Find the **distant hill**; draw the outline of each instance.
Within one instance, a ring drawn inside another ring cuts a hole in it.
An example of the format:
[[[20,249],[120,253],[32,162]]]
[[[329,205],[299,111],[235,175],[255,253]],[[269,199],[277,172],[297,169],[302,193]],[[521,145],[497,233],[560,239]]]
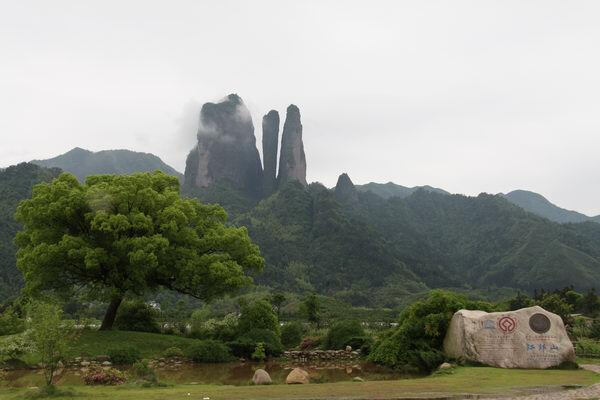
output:
[[[575,211],[565,209],[557,206],[552,203],[543,196],[534,192],[523,190],[516,190],[502,196],[511,202],[527,211],[555,222],[562,223],[577,223],[581,222],[592,221],[600,223],[600,216],[591,217]]]
[[[425,191],[449,195],[450,193],[442,189],[433,187],[427,185],[423,186],[407,187],[390,182],[384,184],[372,182],[362,185],[354,185],[359,192],[365,192],[370,191],[385,199],[396,197],[405,198],[411,195],[418,190],[421,189]]]
[[[183,175],[165,163],[158,157],[149,153],[136,152],[128,150],[108,150],[93,152],[77,147],[68,152],[53,158],[42,160],[32,160],[31,162],[37,165],[49,168],[55,167],[74,174],[80,181],[84,181],[87,176],[101,174],[129,174],[137,172],[151,172],[156,170],[160,170],[170,175],[175,176],[182,180]]]
[[[15,220],[14,216],[18,203],[22,200],[31,196],[32,188],[37,183],[50,181],[62,172],[58,169],[48,169],[29,163],[23,163],[0,170],[0,303],[18,294],[22,283],[21,273],[17,270],[15,254],[16,250],[13,240],[16,233],[19,229],[19,225]]]

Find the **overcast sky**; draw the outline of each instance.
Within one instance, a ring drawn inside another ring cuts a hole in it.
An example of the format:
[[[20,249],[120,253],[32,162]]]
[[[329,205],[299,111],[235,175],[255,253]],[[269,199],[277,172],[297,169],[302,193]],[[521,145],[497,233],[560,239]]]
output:
[[[506,192],[519,188],[539,192],[558,205],[590,214],[600,213],[600,1],[422,1],[165,1],[20,1],[0,0],[0,167],[27,160],[52,157],[77,146],[92,150],[123,148],[153,153],[182,172],[187,154],[194,142],[200,105],[237,92],[251,109],[259,144],[261,116],[273,107],[283,113],[290,102],[299,105],[303,121],[308,180],[333,186],[339,174],[346,171],[355,183],[392,181],[407,186],[430,184],[457,193],[469,194]]]

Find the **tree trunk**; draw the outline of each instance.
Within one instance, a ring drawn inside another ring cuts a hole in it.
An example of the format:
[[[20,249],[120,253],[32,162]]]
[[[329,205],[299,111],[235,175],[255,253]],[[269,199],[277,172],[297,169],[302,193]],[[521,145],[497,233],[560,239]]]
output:
[[[117,311],[123,299],[124,298],[120,297],[113,297],[108,307],[100,328],[100,330],[111,330],[113,326],[117,313]]]

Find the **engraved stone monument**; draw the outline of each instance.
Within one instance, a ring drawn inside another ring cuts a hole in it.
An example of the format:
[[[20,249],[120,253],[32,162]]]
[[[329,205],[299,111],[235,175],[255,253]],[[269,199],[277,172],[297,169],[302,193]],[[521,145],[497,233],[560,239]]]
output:
[[[444,341],[444,351],[448,357],[458,358],[504,368],[546,368],[558,365],[565,361],[575,361],[575,354],[573,346],[568,336],[562,320],[558,315],[549,312],[538,306],[533,306],[515,311],[490,313],[482,311],[459,310],[454,314]]]

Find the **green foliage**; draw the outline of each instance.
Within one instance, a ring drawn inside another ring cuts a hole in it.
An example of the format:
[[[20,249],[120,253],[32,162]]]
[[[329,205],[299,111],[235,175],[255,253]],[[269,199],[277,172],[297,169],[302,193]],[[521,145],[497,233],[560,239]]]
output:
[[[304,331],[302,324],[295,322],[285,323],[281,329],[281,342],[285,348],[293,348],[299,345],[302,339]]]
[[[280,331],[279,322],[276,313],[274,312],[271,304],[265,300],[259,300],[243,306],[241,312],[238,325],[238,330],[242,335],[253,329],[262,329],[271,331],[278,335]]]
[[[313,294],[307,297],[302,304],[302,312],[305,317],[309,323],[312,323],[319,327],[321,320],[321,306],[317,296]]]
[[[247,272],[260,270],[264,263],[257,246],[250,241],[246,229],[225,226],[227,215],[220,206],[199,204],[196,200],[180,198],[178,180],[159,171],[152,173],[141,173],[128,176],[104,175],[88,177],[82,186],[71,174],[63,174],[51,183],[38,185],[34,188],[32,199],[22,201],[17,210],[17,220],[25,227],[15,238],[19,249],[17,256],[18,266],[27,278],[26,289],[31,295],[50,290],[67,296],[74,287],[84,288],[97,298],[109,299],[144,294],[162,287],[208,300],[248,285],[252,282]]]
[[[20,359],[24,355],[33,352],[35,348],[30,337],[31,331],[8,336],[0,338],[0,359]]]
[[[536,302],[536,304],[548,311],[549,311],[558,315],[561,317],[565,325],[569,325],[572,323],[572,319],[571,315],[573,312],[573,307],[565,301],[557,294],[546,294],[541,300]]]
[[[217,363],[231,361],[232,357],[229,348],[222,342],[214,340],[198,340],[188,348],[186,352],[186,356],[193,361],[200,363]]]
[[[57,305],[38,302],[34,302],[29,305],[28,314],[31,332],[29,336],[36,351],[40,356],[41,363],[43,367],[46,386],[52,385],[54,373],[58,368],[59,362],[64,359],[69,341],[72,340],[73,332],[73,324],[62,320],[62,311]]]
[[[21,163],[0,171],[0,289],[0,305],[18,295],[23,283],[22,275],[16,265],[16,247],[14,243],[14,238],[20,227],[15,218],[15,212],[20,201],[31,196],[33,186],[41,182],[48,181],[59,175],[60,169],[46,169],[30,163]]]
[[[114,325],[119,330],[155,333],[160,333],[160,327],[157,321],[158,313],[154,308],[141,301],[126,301],[120,306]]]
[[[107,350],[107,354],[110,358],[111,362],[116,365],[129,365],[134,363],[142,358],[140,350],[136,347],[129,345],[122,345],[122,346],[110,348]]]
[[[135,362],[132,366],[130,371],[133,376],[134,377],[139,380],[145,381],[154,384],[158,384],[158,376],[155,370],[149,366],[147,360],[141,360]]]
[[[587,356],[600,357],[600,342],[590,339],[582,338],[577,341],[576,349],[576,353],[578,356],[585,357]]]
[[[8,307],[0,316],[0,336],[6,335],[10,335],[20,333],[25,330],[25,321],[19,317],[13,307]]]
[[[283,348],[280,338],[275,332],[267,329],[252,329],[242,334],[235,340],[229,343],[228,343],[234,355],[237,357],[251,358],[252,355],[258,343],[262,343],[264,347],[266,356],[272,357],[276,357],[282,354]]]
[[[487,303],[469,300],[462,296],[450,292],[440,291],[432,291],[426,300],[416,302],[403,311],[399,319],[399,326],[388,335],[384,336],[375,346],[369,357],[371,361],[388,366],[393,368],[416,372],[432,372],[445,358],[442,351],[443,340],[453,314],[460,309],[472,309],[492,311],[492,306]]]
[[[365,336],[364,330],[359,321],[353,320],[348,320],[344,321],[339,321],[333,324],[329,329],[324,342],[325,348],[338,350],[343,349],[348,345],[350,345],[354,348],[356,347],[349,343],[353,338]],[[362,345],[361,341],[360,345]]]
[[[163,355],[167,358],[179,357],[183,357],[184,356],[184,352],[178,347],[173,347],[175,346],[171,347],[170,347],[164,351]]]
[[[254,351],[251,356],[252,359],[258,361],[262,361],[266,359],[266,355],[264,345],[262,342],[258,342],[260,343],[257,343]]]
[[[212,318],[202,323],[197,320],[192,322],[192,329],[191,336],[195,338],[202,339],[208,338],[225,342],[233,340],[236,336],[238,332],[238,323],[239,317],[233,313],[228,313],[221,320]]]

